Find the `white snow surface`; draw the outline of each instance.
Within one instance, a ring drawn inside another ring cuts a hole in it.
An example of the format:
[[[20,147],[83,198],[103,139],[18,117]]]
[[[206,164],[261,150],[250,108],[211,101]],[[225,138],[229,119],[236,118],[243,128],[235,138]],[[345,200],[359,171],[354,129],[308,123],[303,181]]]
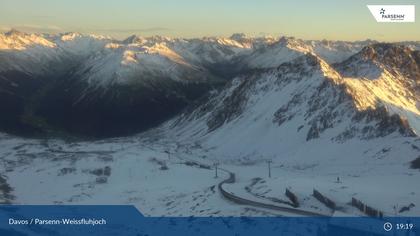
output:
[[[151,76],[184,81],[200,81],[210,79],[206,75],[209,68],[235,62],[239,64],[239,68],[272,68],[306,53],[314,53],[329,63],[334,63],[342,61],[365,46],[375,42],[370,40],[357,42],[302,40],[289,37],[259,37],[255,38],[240,34],[235,34],[228,38],[224,37],[209,37],[193,39],[174,38],[159,36],[148,37],[132,36],[122,41],[99,35],[85,35],[73,32],[56,35],[28,34],[12,30],[12,31],[0,34],[0,72],[17,70],[29,74],[40,75],[47,73],[61,61],[65,65],[81,63],[82,65],[78,73],[94,87],[108,87],[116,83],[120,84],[135,83]],[[418,48],[418,42],[406,42],[411,48]]]
[[[330,63],[342,61],[369,42],[355,42],[305,41],[292,38],[273,38],[253,39],[240,34],[228,38],[176,39],[164,37],[132,37],[122,42],[105,37],[87,36],[69,33],[59,37],[34,35],[12,36],[25,38],[15,44],[7,43],[10,36],[3,34],[0,38],[0,58],[7,61],[10,55],[15,55],[18,62],[1,64],[26,72],[35,71],[26,69],[36,65],[35,57],[45,63],[47,58],[53,61],[67,53],[86,58],[85,68],[90,70],[86,79],[97,86],[107,86],[111,83],[126,83],[133,79],[130,74],[158,73],[182,80],[185,74],[202,70],[205,64],[240,59],[259,70],[236,78],[222,90],[214,93],[208,102],[169,121],[159,127],[135,136],[94,141],[68,141],[56,139],[27,139],[0,133],[0,174],[13,189],[11,193],[15,198],[5,200],[21,204],[133,204],[147,215],[188,216],[289,215],[281,212],[234,204],[221,197],[216,185],[227,176],[223,171],[214,179],[214,169],[205,167],[217,162],[220,166],[236,174],[236,182],[226,187],[242,197],[268,202],[275,198],[288,200],[283,193],[287,187],[297,194],[302,203],[301,209],[334,214],[311,196],[314,188],[331,198],[341,207],[338,214],[361,215],[359,211],[348,204],[353,196],[389,215],[420,216],[420,200],[418,188],[419,170],[410,168],[410,162],[420,156],[420,114],[417,96],[403,84],[406,79],[402,74],[381,70],[374,79],[361,76],[347,77],[336,71]],[[404,134],[397,129],[386,132],[379,124],[394,114],[408,122]],[[386,112],[370,119],[362,114],[382,108]],[[267,160],[272,160],[272,178],[267,177]],[[398,211],[411,205],[408,211]],[[0,71],[11,69],[3,66]],[[261,180],[252,185],[257,177]]]

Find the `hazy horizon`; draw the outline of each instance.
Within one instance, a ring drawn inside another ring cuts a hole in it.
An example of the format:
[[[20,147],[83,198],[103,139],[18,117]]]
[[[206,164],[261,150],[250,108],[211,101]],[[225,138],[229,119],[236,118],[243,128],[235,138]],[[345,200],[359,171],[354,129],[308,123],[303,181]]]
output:
[[[114,40],[122,41],[132,36],[147,37],[165,37],[177,39],[198,39],[215,37],[219,37],[228,38],[236,34],[245,34],[246,37],[253,38],[267,37],[271,37],[275,39],[279,39],[282,37],[291,38],[295,38],[300,40],[315,41],[321,41],[325,40],[330,41],[355,42],[370,41],[376,41],[380,43],[407,42],[420,42],[420,38],[419,40],[383,40],[371,38],[352,40],[328,39],[322,39],[302,38],[296,37],[292,35],[253,35],[247,34],[240,32],[233,33],[230,35],[211,35],[191,37],[173,36],[162,34],[149,35],[135,34],[128,35],[122,38],[118,37],[110,36],[112,35],[94,33],[73,31],[64,32],[29,32],[24,30],[13,28],[9,28],[11,29],[6,29],[0,30],[0,33],[7,33],[14,30],[23,33],[32,34],[36,34],[57,35],[74,33],[78,33],[82,35],[94,35],[98,36],[109,37]]]
[[[305,0],[290,1],[260,0],[234,0],[228,1],[180,0],[175,2],[162,0],[150,1],[136,1],[132,0],[112,1],[106,1],[93,0],[89,1],[73,0],[56,1],[52,0],[37,1],[23,0],[3,0],[0,4],[0,31],[4,32],[13,28],[27,33],[50,33],[79,32],[85,34],[97,34],[110,36],[117,39],[124,39],[131,35],[151,36],[156,35],[185,38],[198,38],[210,36],[222,36],[226,37],[238,32],[253,36],[287,36],[311,40],[333,40],[354,41],[370,39],[389,42],[396,41],[420,41],[420,25],[418,21],[414,23],[377,23],[365,5],[369,4],[398,4],[388,0],[374,0],[340,1],[326,0],[317,2]],[[400,4],[417,4],[414,0],[397,3]]]

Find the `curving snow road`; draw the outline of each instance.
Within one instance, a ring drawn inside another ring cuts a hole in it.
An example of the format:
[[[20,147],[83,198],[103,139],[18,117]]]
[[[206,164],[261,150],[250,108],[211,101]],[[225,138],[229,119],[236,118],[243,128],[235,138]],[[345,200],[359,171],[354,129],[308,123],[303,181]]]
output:
[[[329,217],[330,215],[321,214],[321,213],[307,211],[299,209],[288,207],[275,205],[256,201],[240,197],[231,192],[226,191],[223,187],[224,184],[230,184],[235,183],[235,174],[225,169],[219,169],[229,174],[229,178],[226,179],[222,181],[218,184],[218,188],[223,197],[233,202],[240,204],[242,204],[274,210],[291,213],[303,216],[320,216]]]

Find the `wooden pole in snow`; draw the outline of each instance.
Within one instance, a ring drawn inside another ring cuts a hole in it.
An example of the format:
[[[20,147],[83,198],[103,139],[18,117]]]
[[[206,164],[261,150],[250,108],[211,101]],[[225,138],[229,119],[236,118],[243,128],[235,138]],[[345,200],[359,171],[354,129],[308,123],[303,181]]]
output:
[[[268,165],[268,177],[271,178],[271,166],[272,160],[269,160],[267,161]]]

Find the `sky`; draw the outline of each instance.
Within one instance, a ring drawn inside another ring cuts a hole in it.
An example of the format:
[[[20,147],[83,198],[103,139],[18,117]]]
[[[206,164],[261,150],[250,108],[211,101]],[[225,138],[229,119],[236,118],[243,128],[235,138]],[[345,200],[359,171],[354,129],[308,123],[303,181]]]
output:
[[[372,4],[403,4],[420,5],[420,0],[310,0],[117,0],[0,0],[0,31],[7,31],[13,28],[26,32],[57,33],[75,31],[75,32],[107,35],[121,39],[134,34],[147,36],[156,35],[190,38],[208,36],[227,36],[239,32],[254,36],[270,35],[275,36],[292,36],[304,39],[357,40],[372,39],[383,41],[420,40],[420,10],[416,11],[416,23],[377,23],[365,5]]]

